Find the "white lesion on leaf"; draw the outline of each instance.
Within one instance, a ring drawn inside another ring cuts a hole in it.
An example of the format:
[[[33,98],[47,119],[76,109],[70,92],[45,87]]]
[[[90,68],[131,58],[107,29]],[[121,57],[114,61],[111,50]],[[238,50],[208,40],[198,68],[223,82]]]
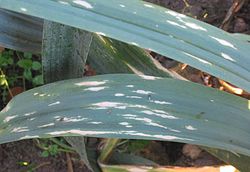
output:
[[[105,86],[103,87],[90,87],[83,90],[88,91],[94,91],[94,92],[103,90],[107,88],[110,88]]]
[[[28,127],[14,127],[16,128],[12,129],[11,133],[14,133],[12,132],[17,133],[29,131]]]
[[[49,123],[47,124],[46,124],[38,126],[38,128],[44,128],[48,127],[53,126],[56,124],[54,123]]]
[[[2,121],[5,123],[6,123],[17,117],[18,117],[18,115],[14,115],[12,116],[8,116]]]
[[[221,55],[224,59],[234,62],[236,62],[236,60],[235,60],[227,54],[225,53],[221,53]]]
[[[174,11],[168,10],[166,10],[165,13],[168,14],[169,14],[175,17],[186,18],[187,18],[187,16],[183,14],[178,13]]]
[[[65,1],[59,0],[58,2],[64,5],[71,5],[69,3]]]
[[[38,112],[37,111],[33,111],[31,112],[26,113],[22,116],[29,116],[34,114]]]
[[[116,93],[115,96],[118,97],[122,97],[126,95],[122,93],[121,93]]]
[[[184,24],[190,28],[197,30],[198,30],[206,31],[207,33],[207,29],[203,28],[205,27],[200,26],[195,23],[187,22],[183,21]]]
[[[222,39],[209,35],[209,37],[210,37],[215,40],[222,45],[232,48],[236,50],[238,49],[230,42],[226,40]]]
[[[156,8],[152,5],[148,4],[144,4],[145,7],[150,8]]]
[[[143,75],[139,75],[142,79],[149,80],[156,80],[161,79],[163,78],[153,76]]]
[[[146,95],[152,94],[156,94],[154,92],[145,90],[133,90],[135,91],[131,91],[134,93]]]
[[[182,53],[190,57],[192,57],[192,58],[197,60],[205,64],[212,65],[212,63],[211,63],[206,60],[200,58],[188,53],[184,52]]]
[[[58,101],[57,101],[55,102],[48,105],[49,106],[53,106],[58,105],[62,102]]]
[[[75,83],[76,86],[98,86],[103,85],[108,81],[85,81],[83,82]]]
[[[196,128],[191,125],[187,125],[184,127],[188,130],[189,130],[193,131],[198,129]]]
[[[176,22],[168,20],[166,20],[166,22],[172,25],[180,27],[184,29],[188,28],[187,27]]]
[[[84,0],[73,0],[73,3],[80,5],[88,9],[92,9],[93,7],[90,3]]]

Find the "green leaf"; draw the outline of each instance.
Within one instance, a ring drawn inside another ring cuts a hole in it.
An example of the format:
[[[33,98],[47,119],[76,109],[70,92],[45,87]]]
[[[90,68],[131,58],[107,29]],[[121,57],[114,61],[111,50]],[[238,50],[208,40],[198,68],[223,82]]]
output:
[[[36,61],[33,61],[32,65],[32,69],[35,70],[40,70],[42,66],[40,62]]]
[[[43,85],[44,83],[43,75],[39,75],[35,77],[32,79],[33,84],[37,86],[38,85]]]
[[[143,149],[151,143],[147,140],[132,140],[130,141],[129,142],[128,147],[128,151],[132,153],[137,152]]]
[[[3,47],[20,51],[25,52],[41,53],[41,43],[43,27],[43,21],[44,20],[25,15],[21,15],[18,13],[13,12],[1,9],[0,10],[0,19],[1,17],[0,24],[0,42]],[[22,32],[22,34],[20,34],[20,29]]]
[[[152,166],[158,166],[160,165],[152,161],[136,155],[124,153],[114,152],[111,157],[109,163],[110,164],[114,165],[115,164],[124,164],[135,165]]]
[[[58,149],[58,145],[53,145],[55,144],[49,146],[49,151],[50,155],[54,156],[58,154],[59,150]]]
[[[250,60],[248,57],[250,53],[249,43],[236,38],[232,35],[212,26],[183,15],[164,8],[159,7],[142,1],[129,0],[125,1],[121,0],[97,0],[75,1],[67,1],[63,4],[61,1],[49,0],[0,0],[0,7],[6,9],[68,25],[97,33],[148,49],[152,50],[166,56],[190,65],[218,77],[250,92],[250,73],[249,68]]]
[[[29,59],[33,58],[32,57],[32,53],[25,52],[24,54],[24,58]]]
[[[144,50],[140,48],[133,45],[129,45],[116,40],[107,38],[99,35],[94,35],[93,39],[88,57],[88,62],[92,68],[96,70],[97,74],[125,73],[133,73],[149,75],[164,77],[170,77],[170,72],[166,69],[161,66],[161,64],[154,59]]]
[[[41,155],[43,157],[48,157],[49,156],[49,152],[47,151],[43,151]]]
[[[76,136],[81,135],[95,137],[156,140],[165,140],[189,143],[223,149],[250,156],[250,138],[249,133],[250,127],[249,123],[250,119],[249,101],[233,95],[200,85],[188,82],[171,79],[158,78],[150,76],[139,76],[127,74],[104,75],[82,79],[75,79],[58,82],[39,87],[21,94],[15,97],[0,114],[0,143],[4,143],[19,140],[37,137]]]
[[[23,74],[24,78],[30,81],[32,80],[32,73],[30,69],[25,69],[27,70],[24,70]]]
[[[32,67],[32,60],[30,59],[22,59],[18,61],[17,64],[18,66],[24,69],[31,69]]]
[[[243,155],[232,152],[225,151],[223,150],[207,148],[208,147],[201,147],[205,150],[214,156],[220,159],[228,164],[230,164],[232,165],[242,172],[245,172],[250,171],[250,165],[249,167],[250,161],[250,157],[248,156]]]
[[[76,151],[80,156],[84,163],[90,171],[94,171],[93,170],[88,159],[88,154],[86,150],[85,142],[85,138],[83,137],[64,137],[65,140],[75,149],[76,149]]]
[[[13,64],[13,60],[11,56],[8,52],[2,52],[4,53],[0,53],[0,66],[4,66],[11,65]]]

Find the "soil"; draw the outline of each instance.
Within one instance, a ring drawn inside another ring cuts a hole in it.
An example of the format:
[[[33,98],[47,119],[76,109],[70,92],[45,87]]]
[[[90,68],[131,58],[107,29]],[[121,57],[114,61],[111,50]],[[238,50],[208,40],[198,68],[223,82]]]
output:
[[[47,172],[68,172],[66,153],[62,152],[55,156],[50,156],[46,158],[41,156],[42,151],[33,140],[27,140],[0,145],[0,163],[1,165],[0,172],[22,172],[26,171]],[[217,165],[223,164],[223,163],[206,152],[196,147],[172,142],[160,142],[152,141],[149,145],[140,151],[139,154],[156,162],[162,165],[194,166]],[[231,6],[234,0],[185,0],[148,0],[146,1],[161,5],[176,11],[184,13],[193,17],[204,21],[218,27],[222,24],[228,10]],[[227,31],[232,32],[237,32],[250,34],[250,3],[246,2],[239,12],[234,15],[228,27]],[[188,67],[187,69],[193,72],[187,76],[192,81],[209,86],[220,88],[220,85],[217,79],[202,72]],[[81,172],[86,170],[78,155],[74,154],[70,154],[73,164],[74,172]],[[151,54],[161,62],[163,66],[170,68],[180,64],[170,59],[164,60],[157,54],[153,53]],[[91,71],[87,71],[85,75],[92,75],[94,70],[92,68]],[[4,102],[0,99],[0,108],[3,108]],[[185,2],[189,3],[189,7],[186,6]],[[16,87],[21,86],[17,82]],[[3,93],[0,93],[1,97]]]

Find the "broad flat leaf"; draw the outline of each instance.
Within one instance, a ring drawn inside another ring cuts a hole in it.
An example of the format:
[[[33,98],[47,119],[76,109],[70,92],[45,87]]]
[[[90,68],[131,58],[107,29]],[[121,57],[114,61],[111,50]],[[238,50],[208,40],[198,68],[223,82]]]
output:
[[[96,35],[93,40],[91,46],[88,58],[88,61],[98,74],[115,73],[134,73],[130,67],[144,74],[151,75],[168,77],[170,72],[165,69],[153,59],[151,60],[150,56],[141,49],[135,46],[129,45],[115,40],[100,36],[101,35]],[[26,15],[19,14],[9,11],[4,10],[0,10],[0,26],[3,22],[4,26],[4,31],[10,36],[6,38],[11,38],[16,37],[17,31],[13,30],[12,26],[15,25],[14,28],[21,28],[26,31],[22,35],[18,35],[18,40],[21,42],[11,41],[12,40],[7,41],[0,37],[0,44],[2,43],[5,47],[25,51],[29,51],[37,53],[41,51],[41,41],[43,20],[34,17],[30,17]],[[30,22],[33,21],[32,23],[36,27],[30,27]],[[23,42],[30,42],[30,44],[26,44]],[[11,23],[11,25],[6,25],[6,23]],[[30,33],[36,33],[35,35],[31,35]],[[35,41],[39,38],[39,42]],[[36,48],[32,47],[36,44]],[[39,27],[39,29],[36,28]]]
[[[96,70],[97,74],[125,73],[133,73],[140,74],[157,76],[166,77],[176,77],[166,69],[162,67],[160,63],[154,59],[146,52],[142,49],[133,45],[129,45],[116,40],[104,37],[99,35],[95,35],[92,42],[88,58],[88,61],[91,67],[92,67]]]
[[[158,167],[152,168],[154,167],[140,166],[121,165],[112,165],[114,166],[108,165],[104,165],[102,166],[103,172],[133,172],[137,171],[148,172],[220,172],[224,171],[229,172],[240,172],[232,166],[221,166],[213,167],[209,166],[201,167],[179,167],[173,166],[175,167]]]
[[[109,161],[109,164],[115,165],[116,163],[116,165],[125,164],[134,165],[149,166],[153,167],[158,166],[160,165],[150,160],[136,155],[124,153],[114,152],[111,157]]]
[[[103,75],[94,77],[57,82],[33,89],[15,97],[0,114],[1,128],[0,139],[0,143],[4,143],[19,140],[37,137],[76,136],[82,135],[86,136],[112,138],[165,140],[189,143],[228,150],[249,156],[250,154],[250,127],[249,123],[250,119],[249,101],[239,97],[210,88],[188,82],[171,79],[166,79],[149,76],[140,76],[128,74],[121,74],[117,75]]]
[[[239,39],[235,39],[232,35],[212,26],[188,17],[184,15],[142,1],[128,0],[127,1],[121,0],[59,0],[0,0],[0,7],[6,9],[53,21],[94,32],[148,49],[149,49],[202,70],[222,79],[238,86],[250,92],[250,76],[249,67],[250,61],[249,57],[250,51],[248,42]]]
[[[222,150],[209,148],[205,147],[201,147],[205,150],[211,154],[222,160],[227,163],[232,165],[238,169],[242,172],[246,172],[250,171],[250,165],[249,167],[250,161],[250,157],[248,156],[243,155],[226,151]]]
[[[54,82],[59,80],[77,78],[83,76],[85,63],[88,56],[89,51],[92,40],[93,34],[88,32],[65,25],[54,22],[49,21],[45,21],[43,27],[42,55],[43,73],[44,79],[46,83]],[[93,172],[88,160],[85,145],[85,138],[81,136],[82,137],[67,137],[65,138],[72,146],[80,156],[83,161],[86,165],[89,171]]]
[[[87,152],[86,150],[85,139],[84,137],[64,137],[64,138],[76,151],[79,155],[81,159],[89,170],[92,171],[93,171],[93,170],[89,162]]]
[[[26,51],[37,53],[41,53],[41,45],[43,25],[43,21],[44,20],[25,15],[21,15],[18,13],[13,12],[1,9],[0,10],[0,45],[4,47],[25,52]]]

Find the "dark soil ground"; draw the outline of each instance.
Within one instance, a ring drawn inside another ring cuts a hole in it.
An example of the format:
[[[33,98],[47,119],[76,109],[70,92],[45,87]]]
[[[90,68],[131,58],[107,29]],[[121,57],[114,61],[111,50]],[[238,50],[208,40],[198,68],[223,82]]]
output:
[[[60,152],[55,156],[50,156],[46,158],[41,156],[43,150],[39,148],[33,140],[25,140],[27,141],[22,141],[0,145],[0,166],[1,164],[0,172],[23,172],[27,171],[46,172],[67,172],[67,162],[66,153]],[[137,153],[149,159],[151,159],[162,165],[194,166],[217,165],[223,163],[204,151],[202,151],[195,147],[178,143],[168,142],[160,142],[152,141],[151,143]],[[146,0],[149,2],[153,2],[179,12],[185,13],[193,17],[209,23],[215,26],[220,27],[225,17],[233,2],[233,0],[185,0]],[[238,32],[250,34],[250,3],[248,0],[238,13],[235,13],[226,31],[233,32]],[[70,154],[73,164],[74,172],[79,172],[86,171],[83,163],[79,160],[80,158],[75,154]],[[207,85],[204,79],[197,75],[198,71],[191,78],[191,80]],[[169,60],[170,61],[161,61],[166,68],[173,61]],[[0,104],[2,109],[4,104],[1,99]],[[217,83],[217,86],[213,81],[214,87],[219,87]],[[153,53],[156,58],[158,55]],[[190,5],[186,6],[185,2]]]

